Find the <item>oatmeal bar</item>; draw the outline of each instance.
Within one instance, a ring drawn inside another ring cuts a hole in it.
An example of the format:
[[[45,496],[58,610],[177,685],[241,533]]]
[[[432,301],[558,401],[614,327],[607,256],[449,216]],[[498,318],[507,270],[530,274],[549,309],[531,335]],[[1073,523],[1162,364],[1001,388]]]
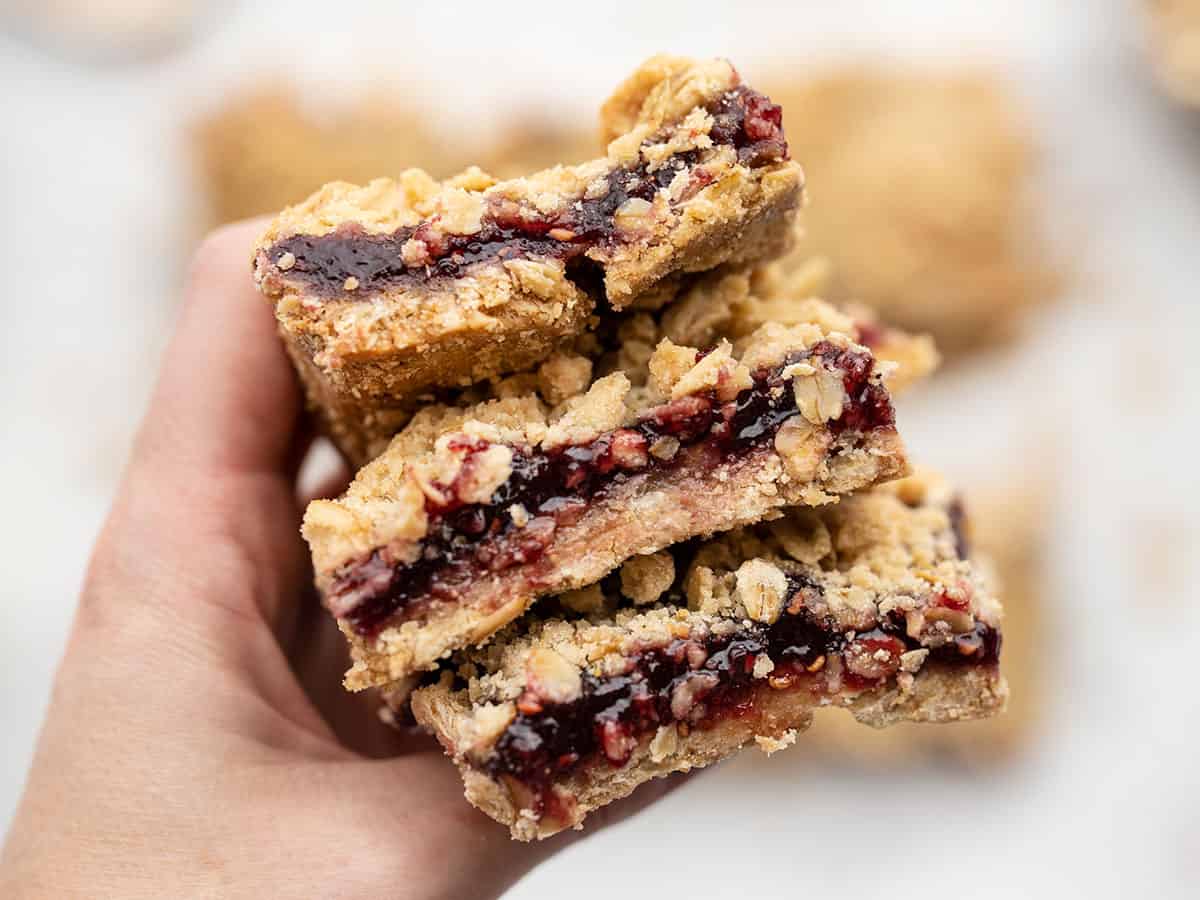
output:
[[[526,370],[587,329],[597,302],[614,311],[671,294],[683,276],[728,263],[748,263],[780,254],[790,245],[795,213],[802,196],[802,171],[788,156],[780,108],[743,83],[730,63],[657,57],[644,64],[607,102],[602,114],[614,137],[604,158],[498,183],[476,168],[440,184],[418,169],[360,186],[334,182],[279,216],[259,242],[254,261],[256,282],[274,305],[282,334],[325,426],[349,457],[361,462],[372,439],[393,435],[418,398],[436,389],[462,387],[497,374]]]
[[[353,690],[382,684],[434,666],[447,652],[482,640],[525,610],[535,598],[592,584],[632,556],[654,552],[679,541],[759,521],[789,505],[826,503],[853,490],[905,474],[906,462],[888,393],[868,349],[814,322],[785,326],[770,322],[734,346],[725,340],[705,353],[664,340],[647,362],[648,378],[637,388],[623,371],[588,382],[590,363],[584,357],[552,357],[536,374],[513,377],[511,388],[540,384],[542,395],[514,393],[467,409],[438,406],[423,409],[379,457],[362,469],[342,499],[310,503],[303,526],[324,600],[351,641],[354,663],[346,682]]]
[[[943,722],[988,716],[1003,707],[1007,689],[998,671],[1001,611],[978,572],[961,555],[954,495],[938,477],[924,474],[861,493],[820,509],[795,509],[775,522],[735,532],[696,548],[630,560],[615,579],[561,599],[565,607],[591,611],[586,617],[523,618],[482,649],[461,652],[435,684],[419,688],[412,696],[413,715],[436,735],[463,773],[467,799],[524,841],[580,825],[587,813],[633,791],[644,780],[713,763],[753,740],[767,753],[790,745],[820,707],[845,707],[861,722],[878,727],[900,722]],[[653,603],[649,608],[605,612],[611,593],[623,604]]]
[[[1180,102],[1193,106],[1200,106],[1200,0],[1143,0],[1150,22],[1150,38],[1153,66],[1159,83],[1168,94]]]
[[[832,286],[825,298],[838,304],[863,303],[877,311],[884,321],[909,330],[932,334],[943,353],[958,355],[1011,338],[1019,332],[1030,311],[1052,300],[1063,284],[1046,241],[1040,237],[1035,203],[1037,156],[1033,128],[1020,104],[1000,79],[987,71],[933,71],[888,67],[845,67],[828,70],[803,81],[781,78],[773,97],[785,106],[789,122],[805,124],[788,132],[792,154],[803,167],[816,200],[803,213],[803,237],[794,256],[801,264],[818,254],[832,262]]]

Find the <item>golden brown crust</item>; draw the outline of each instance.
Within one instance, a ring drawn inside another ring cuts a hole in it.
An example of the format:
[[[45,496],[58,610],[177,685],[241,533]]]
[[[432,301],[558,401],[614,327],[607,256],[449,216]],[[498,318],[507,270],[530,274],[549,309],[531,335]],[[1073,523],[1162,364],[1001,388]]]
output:
[[[932,333],[942,351],[953,355],[1014,335],[1028,311],[1050,300],[1060,290],[1061,278],[1051,265],[1046,244],[1038,238],[1033,202],[1035,155],[1030,125],[999,78],[980,71],[933,73],[894,68],[833,68],[802,81],[780,78],[773,97],[783,105],[793,156],[803,165],[817,198],[802,215],[804,234],[793,260],[800,265],[816,254],[831,259],[833,280],[827,298],[838,303],[860,302],[876,310],[885,322],[916,332]]]
[[[728,62],[651,61],[634,76],[643,90],[627,130],[609,144],[607,157],[572,166],[561,166],[500,183],[476,168],[440,184],[418,169],[361,186],[335,181],[277,217],[257,244],[254,261],[256,283],[275,306],[281,333],[301,360],[310,400],[341,447],[355,461],[362,462],[392,424],[411,412],[421,395],[437,389],[459,388],[494,375],[525,370],[586,329],[594,302],[561,258],[550,255],[496,255],[467,264],[454,276],[366,286],[347,276],[336,296],[308,286],[286,241],[294,237],[324,237],[350,226],[372,236],[419,228],[396,252],[408,272],[436,262],[429,249],[440,240],[479,233],[483,216],[500,211],[513,220],[567,221],[580,204],[618,195],[611,178],[636,166],[651,174],[669,165],[680,167],[669,184],[656,186],[651,200],[630,196],[615,210],[612,228],[619,239],[596,241],[582,254],[601,273],[606,301],[617,310],[653,296],[658,303],[671,294],[682,276],[729,263],[746,264],[777,256],[791,246],[794,217],[803,195],[800,167],[784,158],[749,165],[731,145],[712,140],[716,119],[705,109],[741,84]],[[571,241],[577,235],[567,227],[548,231],[554,240]]]

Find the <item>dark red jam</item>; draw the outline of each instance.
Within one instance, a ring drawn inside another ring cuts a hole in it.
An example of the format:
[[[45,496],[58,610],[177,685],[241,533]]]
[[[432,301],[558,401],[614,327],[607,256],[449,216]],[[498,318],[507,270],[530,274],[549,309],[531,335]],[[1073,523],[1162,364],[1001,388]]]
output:
[[[604,434],[591,442],[545,450],[514,447],[511,475],[485,503],[462,503],[454,483],[438,486],[445,503],[426,498],[428,527],[419,558],[410,563],[393,561],[385,547],[346,565],[336,574],[329,595],[330,605],[361,634],[372,635],[390,620],[417,617],[430,602],[455,600],[461,587],[476,580],[481,572],[496,573],[537,560],[554,538],[557,528],[577,522],[589,505],[629,479],[691,462],[705,469],[771,443],[783,422],[798,413],[791,381],[780,374],[787,365],[819,355],[827,368],[841,372],[848,399],[841,417],[828,423],[833,433],[862,432],[894,425],[894,414],[887,392],[871,379],[874,358],[864,352],[821,342],[786,359],[778,368],[755,372],[752,386],[741,391],[734,400],[722,404],[712,392],[687,396],[650,410],[633,426]],[[457,449],[465,455],[460,473],[469,471],[474,458],[489,448],[487,441],[464,439]],[[517,503],[530,517],[522,527],[514,524],[511,509]]]
[[[295,235],[274,243],[268,254],[273,263],[286,253],[295,258],[285,277],[302,282],[313,292],[333,297],[360,298],[390,286],[457,277],[464,268],[483,261],[534,256],[574,260],[593,247],[611,245],[618,240],[614,214],[630,198],[652,201],[656,193],[698,160],[695,150],[677,154],[667,165],[650,172],[644,162],[612,171],[604,196],[579,199],[565,212],[550,219],[501,200],[488,201],[479,232],[469,235],[442,234],[425,223],[384,234],[371,234],[350,222],[327,235]],[[715,144],[734,146],[742,163],[754,169],[789,158],[782,127],[782,110],[766,97],[742,85],[724,95],[709,108],[715,123],[710,135]],[[413,237],[425,242],[429,252],[425,263],[409,267],[401,257],[401,247]],[[350,277],[358,283],[352,292],[344,288]]]
[[[511,775],[542,794],[550,783],[586,761],[604,759],[617,768],[625,764],[638,740],[663,725],[684,721],[699,728],[724,718],[752,713],[757,690],[807,688],[820,692],[830,659],[842,659],[842,684],[855,690],[869,690],[897,673],[900,654],[922,646],[907,635],[903,616],[890,614],[875,629],[849,637],[829,622],[819,621],[806,610],[803,594],[821,589],[801,576],[790,577],[790,598],[781,617],[771,626],[752,624],[725,636],[674,641],[666,646],[649,648],[631,658],[626,673],[604,678],[585,673],[580,697],[565,704],[543,703],[535,698],[518,703],[519,712],[497,742],[485,768],[492,775]],[[931,651],[925,662],[953,666],[981,666],[999,663],[1001,633],[979,622],[973,631],[953,637]],[[775,665],[765,680],[754,678],[755,661],[765,653]]]

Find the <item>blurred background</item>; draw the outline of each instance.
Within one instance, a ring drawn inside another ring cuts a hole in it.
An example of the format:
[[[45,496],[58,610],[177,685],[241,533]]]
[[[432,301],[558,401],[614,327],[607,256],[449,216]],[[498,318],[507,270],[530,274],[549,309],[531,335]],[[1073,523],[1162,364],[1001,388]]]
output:
[[[516,887],[511,898],[607,898],[619,868],[623,895],[742,896],[1196,896],[1200,882],[1200,708],[1190,667],[1200,635],[1200,465],[1200,362],[1200,0],[975,0],[593,3],[190,2],[186,0],[0,0],[0,200],[0,267],[8,290],[0,360],[0,463],[9,474],[0,533],[6,574],[0,611],[0,825],[15,808],[91,543],[106,511],[174,316],[188,255],[209,226],[297,201],[327,178],[363,180],[419,164],[442,176],[474,162],[505,176],[597,155],[595,112],[609,90],[651,52],[730,56],[748,80],[782,102],[793,154],[809,172],[806,236],[790,264],[813,266],[825,297],[874,305],[884,320],[933,334],[946,357],[941,371],[901,400],[900,423],[916,460],[943,468],[966,487],[977,546],[993,556],[1009,616],[1004,659],[1013,688],[1012,711],[993,722],[871,731],[829,715],[792,749],[769,760],[752,751],[692,782],[646,814],[569,849]]]

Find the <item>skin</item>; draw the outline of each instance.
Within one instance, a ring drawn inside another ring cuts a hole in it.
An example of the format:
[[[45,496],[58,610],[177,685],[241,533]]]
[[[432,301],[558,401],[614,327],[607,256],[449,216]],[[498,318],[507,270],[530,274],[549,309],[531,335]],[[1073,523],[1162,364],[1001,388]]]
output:
[[[573,834],[525,846],[465,802],[457,772],[428,737],[399,734],[380,724],[368,696],[346,694],[339,686],[347,661],[342,638],[310,589],[311,571],[298,527],[305,498],[297,490],[298,467],[312,443],[295,377],[274,329],[271,310],[252,286],[247,259],[262,222],[222,228],[196,253],[181,316],[108,520],[96,544],[23,799],[0,857],[0,897],[297,897],[494,898],[544,858],[570,844]],[[632,809],[618,803],[589,819],[589,832]],[[327,471],[321,496],[341,488],[348,473]],[[638,791],[639,807],[662,795],[664,781]]]

